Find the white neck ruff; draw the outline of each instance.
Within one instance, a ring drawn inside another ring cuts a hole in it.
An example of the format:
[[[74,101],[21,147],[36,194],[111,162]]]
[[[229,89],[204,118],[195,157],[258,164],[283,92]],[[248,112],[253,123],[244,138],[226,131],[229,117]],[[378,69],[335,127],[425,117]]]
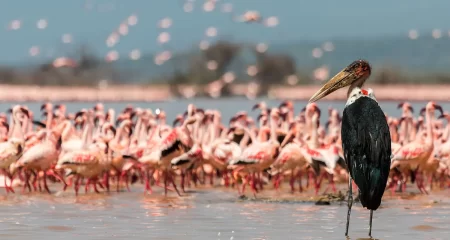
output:
[[[358,99],[361,97],[368,97],[376,101],[376,99],[373,91],[371,88],[365,89],[361,89],[357,87],[351,91],[351,92],[345,106],[348,106],[353,103]]]

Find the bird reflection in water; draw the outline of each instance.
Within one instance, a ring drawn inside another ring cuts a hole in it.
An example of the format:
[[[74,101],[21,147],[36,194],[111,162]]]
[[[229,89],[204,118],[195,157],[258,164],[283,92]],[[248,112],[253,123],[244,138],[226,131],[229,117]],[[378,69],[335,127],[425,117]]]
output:
[[[162,197],[154,197],[150,198],[146,197],[147,198],[142,198],[141,203],[141,208],[147,210],[148,210],[146,214],[148,216],[154,216],[158,217],[163,216],[167,216],[169,212],[170,209],[189,209],[194,208],[194,205],[189,202],[186,201],[186,200],[175,197],[164,197],[160,196]]]

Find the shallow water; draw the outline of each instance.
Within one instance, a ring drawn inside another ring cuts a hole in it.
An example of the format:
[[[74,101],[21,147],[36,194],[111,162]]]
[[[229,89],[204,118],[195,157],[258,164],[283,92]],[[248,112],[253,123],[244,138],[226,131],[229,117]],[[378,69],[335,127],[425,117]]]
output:
[[[47,194],[17,194],[0,197],[0,226],[2,230],[0,238],[5,239],[76,239],[123,239],[127,238],[140,239],[345,239],[344,231],[347,207],[345,203],[333,203],[327,206],[318,206],[311,202],[289,201],[272,202],[259,200],[238,200],[236,191],[220,188],[199,188],[179,198],[172,191],[168,197],[164,197],[159,187],[153,195],[142,194],[143,185],[137,185],[129,192],[94,194],[90,193],[76,197],[70,192]],[[382,206],[374,213],[373,234],[377,239],[447,239],[450,235],[450,192],[448,190],[426,196],[420,194],[410,198],[393,197],[383,201]],[[351,239],[363,239],[367,237],[369,212],[361,207],[359,203],[355,203],[353,208],[350,231]],[[60,186],[56,185],[51,188],[56,191]],[[302,194],[293,195],[285,193],[293,198]],[[279,198],[284,195],[273,195]]]

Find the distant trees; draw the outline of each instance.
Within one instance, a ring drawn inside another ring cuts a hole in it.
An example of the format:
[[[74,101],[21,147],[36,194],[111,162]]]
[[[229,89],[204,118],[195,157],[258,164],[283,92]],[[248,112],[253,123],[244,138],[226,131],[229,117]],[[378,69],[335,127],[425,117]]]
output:
[[[204,85],[219,79],[228,71],[231,64],[239,55],[241,51],[247,45],[239,45],[239,44],[227,41],[219,41],[205,49],[198,56],[194,56],[188,61],[190,62],[188,70],[183,74],[177,71],[173,76],[170,82],[173,84],[193,84]],[[257,72],[255,76],[254,75],[256,81],[261,84],[261,88],[260,94],[266,94],[269,88],[273,84],[282,84],[283,79],[288,75],[295,74],[296,72],[294,60],[290,56],[279,54],[271,54],[254,51],[253,52],[256,58],[256,64]],[[226,86],[222,88],[222,95],[226,95],[228,88]]]
[[[257,58],[257,70],[256,78],[259,82],[261,84],[260,93],[259,95],[266,95],[271,85],[277,85],[284,84],[284,79],[288,76],[296,73],[296,69],[294,60],[290,56],[286,55],[276,54],[273,55],[265,53],[260,53],[255,50],[255,54]]]
[[[5,84],[19,84],[40,85],[45,86],[49,85],[54,86],[95,86],[101,79],[106,77],[110,80],[117,80],[118,72],[97,58],[90,49],[85,46],[83,46],[76,50],[72,57],[64,57],[56,59],[52,61],[42,63],[37,66],[27,69],[21,69],[10,67],[0,67],[0,83]]]
[[[228,95],[231,83],[223,80],[224,74],[232,72],[237,82],[243,82],[254,81],[259,83],[259,95],[266,95],[271,86],[285,84],[286,77],[293,75],[301,76],[301,84],[308,84],[314,82],[310,73],[311,69],[298,72],[295,61],[290,55],[256,50],[254,45],[221,40],[214,43],[200,51],[196,50],[188,55],[182,55],[174,54],[170,63],[173,67],[172,73],[160,79],[159,83],[169,83],[174,94],[179,94],[178,86],[182,84],[195,86],[201,89],[212,83],[216,83],[220,85],[221,96]],[[58,59],[54,61],[45,62],[31,68],[18,68],[6,66],[0,66],[0,84],[19,84],[73,86],[77,85],[90,86],[97,86],[102,79],[108,79],[108,84],[125,83],[131,74],[118,69],[115,64],[106,63],[101,59],[87,46],[81,46],[66,58]],[[379,67],[374,73],[371,82],[379,84],[420,83],[450,83],[450,75],[443,73],[422,73],[418,74],[399,71],[398,67]],[[245,69],[248,64],[253,64],[255,69],[254,73],[246,76]],[[255,62],[251,63],[242,61],[243,54],[252,55]],[[138,64],[145,66],[153,63],[142,62]],[[149,59],[143,57],[141,61],[145,61]],[[251,50],[244,53],[244,50]]]

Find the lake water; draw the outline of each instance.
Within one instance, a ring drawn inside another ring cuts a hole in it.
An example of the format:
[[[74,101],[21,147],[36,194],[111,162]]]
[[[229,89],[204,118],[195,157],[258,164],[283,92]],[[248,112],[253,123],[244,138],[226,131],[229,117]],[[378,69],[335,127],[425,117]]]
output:
[[[0,239],[129,239],[224,239],[345,239],[344,234],[347,207],[345,202],[322,206],[294,201],[272,202],[253,200],[238,200],[236,191],[222,188],[201,188],[178,198],[173,192],[167,197],[163,196],[162,189],[157,188],[153,195],[144,195],[142,185],[133,186],[131,192],[100,194],[89,193],[75,197],[72,191],[63,193],[55,191],[62,186],[52,186],[53,194],[16,194],[0,198]],[[450,235],[450,189],[426,196],[420,195],[411,198],[389,197],[374,214],[373,229],[373,236],[378,239],[421,239],[448,239]],[[350,230],[351,239],[363,239],[367,237],[369,212],[361,207],[360,203],[355,203],[353,207]],[[277,197],[284,194],[288,195],[286,186]],[[300,192],[293,195],[301,198]]]
[[[232,240],[245,239],[345,239],[344,234],[347,207],[345,203],[337,203],[326,206],[319,206],[311,202],[289,201],[276,202],[252,200],[238,200],[236,191],[230,189],[201,187],[182,197],[177,197],[172,193],[167,197],[163,197],[161,189],[157,189],[153,195],[143,195],[143,185],[134,185],[130,192],[103,194],[88,194],[75,197],[72,191],[62,193],[57,191],[62,186],[52,185],[53,194],[49,195],[40,193],[22,194],[17,189],[15,194],[5,195],[4,191],[0,191],[0,239],[7,239],[142,239],[223,239]],[[450,190],[446,189],[430,195],[416,195],[412,197],[390,197],[383,201],[382,207],[374,213],[373,236],[379,239],[412,240],[437,239],[450,239]],[[145,108],[161,108],[165,110],[170,121],[177,114],[185,111],[187,104],[191,102],[202,108],[213,108],[222,111],[224,121],[228,120],[231,115],[241,110],[249,110],[257,101],[238,99],[218,100],[199,99],[191,101],[184,100],[158,103],[133,103],[133,105]],[[351,239],[363,239],[367,237],[369,212],[361,207],[360,203],[354,203],[350,231]],[[381,105],[386,113],[398,116],[400,111],[396,109],[397,103],[382,101]],[[67,103],[68,111],[74,111],[93,106],[93,103]],[[342,110],[344,102],[318,102],[321,108],[332,106]],[[289,195],[292,199],[286,188],[279,190],[283,193],[269,194],[265,199],[278,198]],[[111,107],[122,110],[126,103],[106,103],[105,108]],[[38,111],[40,104],[29,102],[28,106],[34,111]],[[306,102],[295,102],[296,113],[304,106]],[[426,103],[413,103],[417,113]],[[277,106],[281,101],[266,100],[269,106]],[[5,111],[11,104],[2,103],[0,107],[0,111]],[[450,109],[450,103],[444,103],[444,109]],[[297,193],[299,198],[306,197]]]

